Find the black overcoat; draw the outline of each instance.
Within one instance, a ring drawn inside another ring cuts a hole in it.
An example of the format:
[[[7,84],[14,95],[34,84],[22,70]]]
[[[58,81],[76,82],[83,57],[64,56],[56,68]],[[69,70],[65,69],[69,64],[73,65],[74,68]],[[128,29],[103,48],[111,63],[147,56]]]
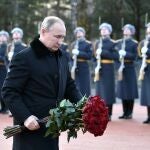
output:
[[[14,57],[10,65],[10,71],[7,76],[2,89],[2,94],[5,101],[13,115],[15,124],[22,124],[30,115],[34,115],[40,119],[41,118],[48,116],[49,109],[56,107],[59,101],[65,98],[70,99],[70,101],[75,102],[79,100],[82,96],[76,87],[73,80],[71,78],[68,66],[67,58],[65,54],[59,50],[55,53],[47,49],[39,40],[40,39],[36,39],[32,42],[30,47],[23,50]],[[44,136],[46,129],[43,125],[39,130],[33,131],[28,131],[18,135],[14,137],[13,150],[58,150],[58,139],[52,139],[49,135],[46,139]]]

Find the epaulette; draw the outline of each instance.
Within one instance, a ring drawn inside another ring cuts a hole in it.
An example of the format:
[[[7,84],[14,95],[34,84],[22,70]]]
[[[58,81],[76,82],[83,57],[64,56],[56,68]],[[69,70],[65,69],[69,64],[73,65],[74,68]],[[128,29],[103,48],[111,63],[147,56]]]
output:
[[[114,39],[110,39],[111,42],[115,43],[115,40]]]
[[[138,41],[134,39],[132,39],[133,42],[138,43]]]
[[[62,44],[66,46],[69,45],[67,43],[63,42]]]
[[[119,39],[114,41],[117,42],[115,43],[120,42],[122,41],[122,39]]]
[[[21,43],[21,45],[26,47],[28,46],[24,43]]]
[[[91,41],[87,40],[85,41],[90,44],[91,44]]]

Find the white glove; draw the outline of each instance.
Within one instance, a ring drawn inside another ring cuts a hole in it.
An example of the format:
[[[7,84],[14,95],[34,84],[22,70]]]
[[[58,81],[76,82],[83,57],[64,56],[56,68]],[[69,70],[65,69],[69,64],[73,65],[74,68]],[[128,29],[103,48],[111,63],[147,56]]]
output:
[[[143,48],[142,46],[141,52],[142,54],[146,54],[146,53],[148,50],[148,48],[144,46]]]
[[[98,73],[100,68],[97,66],[95,69],[95,73]]]
[[[122,58],[123,57],[126,55],[126,51],[124,50],[119,50],[119,54]]]
[[[39,119],[35,116],[32,115],[28,117],[24,122],[24,126],[30,130],[36,130],[40,128],[40,127],[37,121]]]
[[[15,52],[11,51],[8,53],[8,59],[10,62],[12,58],[14,53]]]
[[[96,55],[101,55],[102,51],[102,49],[98,48],[96,51]]]
[[[73,55],[72,58],[73,60],[77,58],[77,55]]]
[[[73,55],[78,55],[79,54],[79,50],[77,49],[73,49],[72,52]]]

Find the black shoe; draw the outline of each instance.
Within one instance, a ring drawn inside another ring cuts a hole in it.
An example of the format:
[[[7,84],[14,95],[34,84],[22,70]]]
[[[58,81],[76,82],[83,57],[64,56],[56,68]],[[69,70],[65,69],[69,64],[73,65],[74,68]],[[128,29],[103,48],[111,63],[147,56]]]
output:
[[[110,115],[108,121],[111,121],[111,117]]]
[[[146,119],[148,120],[143,121],[144,124],[149,124],[150,122],[150,118]]]
[[[8,110],[1,110],[0,113],[3,114],[8,114]]]
[[[124,115],[117,117],[120,119],[125,119],[126,117],[126,115],[122,114]]]
[[[131,114],[126,116],[125,115],[125,119],[132,119],[132,115]]]

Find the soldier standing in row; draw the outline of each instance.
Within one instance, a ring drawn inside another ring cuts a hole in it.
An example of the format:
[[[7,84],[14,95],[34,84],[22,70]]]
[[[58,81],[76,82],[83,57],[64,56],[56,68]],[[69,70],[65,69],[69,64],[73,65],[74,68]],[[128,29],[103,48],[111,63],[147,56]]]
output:
[[[66,53],[68,60],[69,65],[70,65],[71,59],[70,52],[69,51],[68,44],[64,42],[63,41],[60,47],[60,49]]]
[[[150,24],[149,22],[146,26],[146,35],[145,39],[140,42],[139,47],[139,53],[142,58],[142,64],[140,69],[139,80],[143,81],[142,82],[141,89],[141,95],[140,100],[141,98],[141,104],[142,106],[146,106],[147,108],[147,116],[148,116],[146,120],[142,123],[150,123],[150,91],[149,93],[150,85]]]
[[[96,83],[96,94],[101,96],[105,101],[107,106],[108,106],[109,112],[109,120],[111,120],[112,113],[112,109],[113,105],[115,102],[115,85],[114,66],[114,58],[117,56],[114,49],[115,43],[110,37],[110,35],[112,32],[112,27],[110,24],[106,23],[102,23],[99,27],[100,33],[100,39],[96,41],[95,46],[95,53],[97,61],[97,65],[95,69],[95,76],[94,80]]]
[[[118,118],[121,119],[131,119],[132,117],[133,110],[134,104],[134,99],[139,97],[138,96],[137,81],[136,75],[135,68],[134,60],[135,61],[137,57],[137,45],[138,45],[137,41],[133,40],[132,36],[135,34],[135,28],[134,26],[130,24],[126,24],[123,28],[123,37],[122,39],[117,41],[116,45],[116,49],[118,50],[120,62],[119,64],[118,75],[119,81],[118,79],[117,86],[117,97],[121,99],[122,99],[123,111],[123,115]]]
[[[73,46],[71,46],[73,50],[72,49],[73,61],[73,65],[71,69],[71,73],[73,78],[74,78],[77,85],[82,94],[83,95],[90,96],[91,92],[90,79],[90,72],[89,67],[88,60],[91,60],[92,56],[92,46],[91,42],[86,40],[85,36],[85,32],[84,28],[80,27],[77,27],[74,32],[76,39],[75,43],[74,41],[72,45]]]
[[[7,32],[3,30],[1,31],[0,32],[0,90],[2,87],[3,83],[6,76],[7,71],[6,68],[5,64],[6,58],[7,45],[8,45],[9,36],[8,32]],[[0,112],[3,113],[7,113],[7,108],[2,98],[1,93],[1,89],[0,91],[0,96],[1,108]]]
[[[12,58],[13,57],[22,50],[28,46],[22,42],[23,34],[23,30],[20,28],[16,27],[11,31],[12,35],[12,42],[8,47],[7,55],[8,57],[8,61],[7,68],[8,66],[8,65]]]

